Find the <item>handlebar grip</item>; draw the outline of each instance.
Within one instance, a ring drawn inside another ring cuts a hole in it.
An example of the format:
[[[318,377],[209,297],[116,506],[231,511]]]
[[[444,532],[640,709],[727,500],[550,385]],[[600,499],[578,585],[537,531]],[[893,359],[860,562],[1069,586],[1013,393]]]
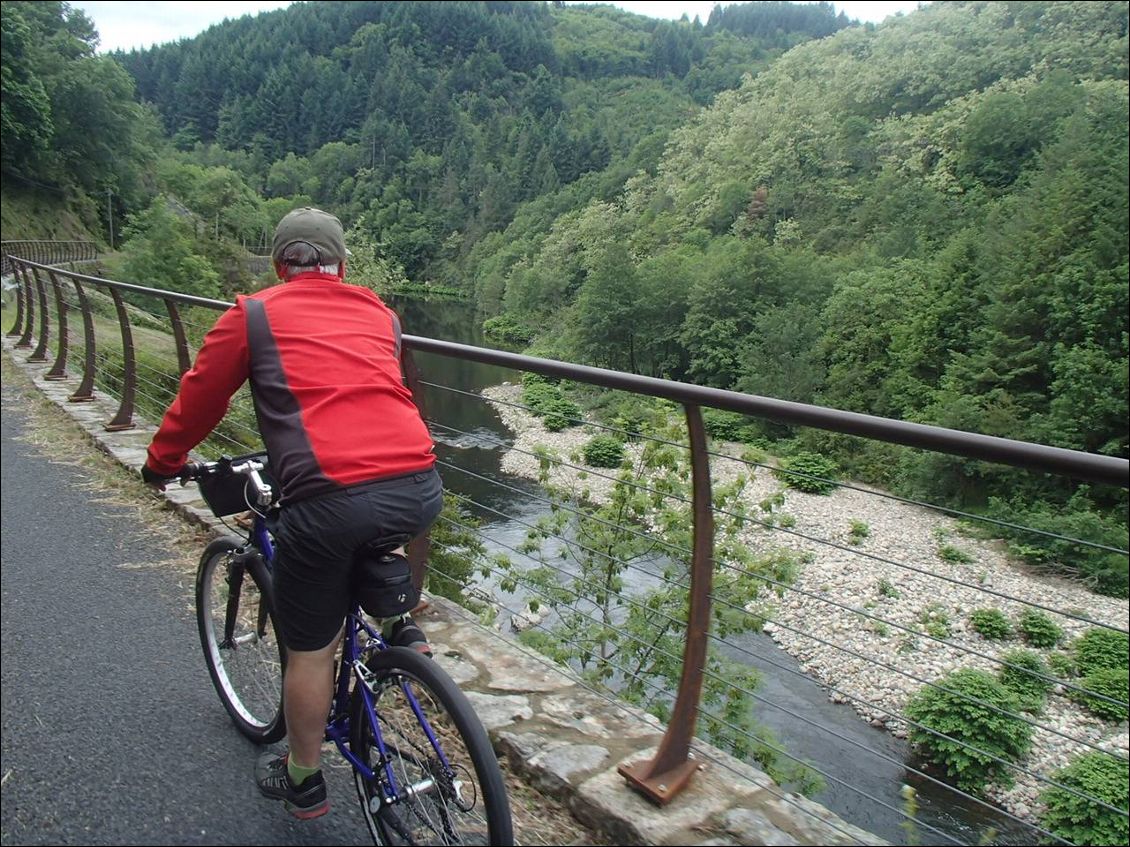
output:
[[[204,464],[194,461],[188,461],[175,476],[183,482],[191,480],[196,480],[204,468]]]

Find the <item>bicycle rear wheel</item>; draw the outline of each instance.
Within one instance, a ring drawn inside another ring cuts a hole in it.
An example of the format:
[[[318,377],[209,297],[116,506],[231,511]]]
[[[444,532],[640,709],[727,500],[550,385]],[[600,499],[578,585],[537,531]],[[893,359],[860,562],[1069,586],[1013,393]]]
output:
[[[368,781],[355,769],[354,779],[364,816],[376,845],[513,845],[512,821],[503,778],[487,734],[469,701],[447,674],[430,659],[411,649],[395,647],[377,652],[369,661],[375,709],[398,796],[388,803],[389,780],[358,690],[354,690],[351,719],[351,748],[378,776]],[[418,704],[419,716],[412,705]]]
[[[209,544],[202,555],[197,573],[196,590],[196,614],[201,643],[212,681],[226,709],[239,730],[252,741],[265,744],[280,740],[286,733],[282,708],[282,680],[285,652],[279,638],[273,608],[270,575],[260,557],[242,555],[240,547],[230,539],[218,539]]]

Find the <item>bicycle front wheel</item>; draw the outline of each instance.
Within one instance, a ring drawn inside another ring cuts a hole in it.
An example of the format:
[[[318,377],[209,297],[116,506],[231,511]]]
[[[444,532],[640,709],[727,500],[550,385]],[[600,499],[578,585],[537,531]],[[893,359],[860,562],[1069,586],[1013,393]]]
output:
[[[208,544],[201,558],[196,579],[196,614],[201,643],[212,681],[228,713],[240,731],[251,740],[261,744],[274,743],[285,735],[285,723],[282,710],[282,680],[285,652],[279,638],[273,608],[270,574],[259,556],[243,556],[240,547],[230,539],[218,539]]]
[[[351,720],[351,750],[377,774],[374,780],[366,780],[358,770],[353,773],[364,816],[376,845],[513,845],[512,821],[503,778],[487,733],[467,699],[447,674],[430,659],[411,649],[393,647],[376,653],[368,662],[374,705],[386,757],[382,759],[359,689],[354,691]]]

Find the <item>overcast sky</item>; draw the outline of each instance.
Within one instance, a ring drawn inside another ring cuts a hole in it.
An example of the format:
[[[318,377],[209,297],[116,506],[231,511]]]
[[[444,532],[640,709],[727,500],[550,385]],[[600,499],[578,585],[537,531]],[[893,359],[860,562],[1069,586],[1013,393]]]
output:
[[[251,1],[198,0],[187,2],[149,0],[145,2],[96,2],[84,0],[72,0],[71,5],[84,11],[93,22],[101,38],[100,51],[149,47],[154,44],[192,37],[226,18],[234,18],[288,6],[291,2]],[[717,1],[687,2],[680,0],[662,0],[658,2],[615,2],[611,4],[630,11],[658,18],[677,19],[684,13],[693,18],[697,14],[704,23]],[[891,15],[915,10],[919,4],[916,0],[908,2],[837,2],[833,0],[835,9],[861,21],[879,22]],[[734,5],[723,0],[722,6]]]

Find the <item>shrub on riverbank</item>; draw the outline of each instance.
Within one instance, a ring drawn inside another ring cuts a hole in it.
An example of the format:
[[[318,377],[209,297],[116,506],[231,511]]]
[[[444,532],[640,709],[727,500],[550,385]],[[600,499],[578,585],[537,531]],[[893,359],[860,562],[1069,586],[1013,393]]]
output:
[[[1099,668],[1084,676],[1079,683],[1079,688],[1086,690],[1071,690],[1072,697],[1097,716],[1105,720],[1118,721],[1126,720],[1128,716],[1127,702],[1130,697],[1130,671],[1124,668]]]
[[[1028,751],[1031,743],[1032,725],[1016,716],[1021,708],[1017,696],[989,673],[983,670],[966,668],[943,677],[936,685],[925,687],[912,697],[906,708],[906,716],[920,726],[911,726],[909,738],[924,760],[940,768],[959,789],[980,794],[991,780],[1006,786],[1012,785],[1012,776],[1003,762],[1016,761]]]
[[[587,442],[583,449],[584,462],[594,467],[607,468],[618,468],[623,459],[624,451],[623,443],[611,435],[597,435]]]
[[[983,637],[990,640],[1006,640],[1012,636],[1012,627],[1008,620],[1000,610],[995,608],[976,609],[970,616],[970,623],[973,629]]]
[[[1047,666],[1040,656],[1032,650],[1022,649],[1007,650],[1000,658],[1006,663],[999,672],[999,678],[1002,684],[1017,696],[1023,709],[1029,712],[1038,712],[1043,706],[1054,683],[1048,678],[1049,672]]]
[[[1083,634],[1073,645],[1073,652],[1078,671],[1082,675],[1086,675],[1096,670],[1106,668],[1112,669],[1127,668],[1130,663],[1130,636],[1120,631],[1095,627]]]
[[[1052,775],[1052,780],[1062,786],[1048,789],[1040,796],[1047,809],[1040,816],[1041,825],[1058,837],[1075,844],[1126,844],[1130,838],[1130,827],[1126,812],[1129,807],[1130,777],[1126,760],[1101,752],[1088,752]],[[1120,814],[1102,804],[1124,810]]]
[[[1063,630],[1057,625],[1045,614],[1033,609],[1028,609],[1022,613],[1018,621],[1017,628],[1024,638],[1031,646],[1041,648],[1053,648],[1063,639]]]
[[[782,461],[780,469],[774,472],[787,486],[807,493],[828,494],[838,487],[835,480],[838,470],[832,461],[819,454],[801,451]]]
[[[558,383],[551,382],[536,374],[528,373],[523,378],[523,386],[522,401],[534,415],[541,418],[546,429],[552,432],[560,431],[581,422],[582,411],[578,405],[565,397]]]

